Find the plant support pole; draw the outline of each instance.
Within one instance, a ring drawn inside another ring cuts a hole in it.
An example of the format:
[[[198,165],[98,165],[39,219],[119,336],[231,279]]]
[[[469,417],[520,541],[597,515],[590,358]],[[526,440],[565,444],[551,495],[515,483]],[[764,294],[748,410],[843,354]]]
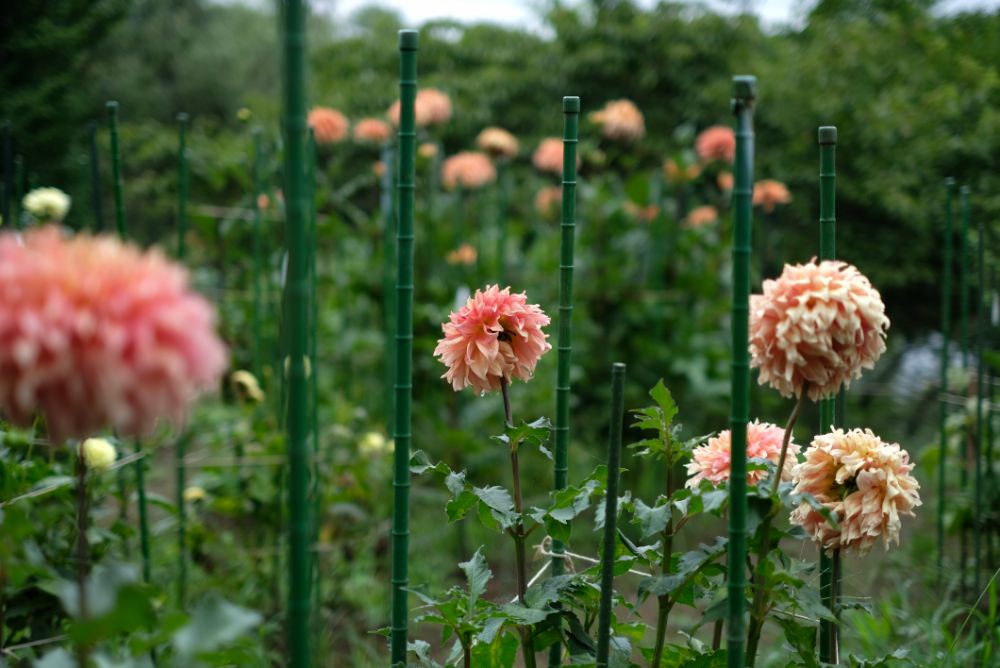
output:
[[[187,567],[186,526],[187,514],[184,493],[186,485],[186,470],[185,463],[187,439],[183,432],[178,438],[175,451],[176,485],[176,499],[178,518],[178,558],[177,600],[179,608],[184,609],[186,597]],[[178,160],[177,207],[177,252],[178,260],[183,263],[186,254],[185,237],[187,226],[188,180],[188,161],[186,149],[186,135],[188,116],[185,112],[177,115],[178,125]]]
[[[977,356],[976,431],[976,438],[973,446],[974,466],[973,565],[973,593],[977,595],[980,591],[981,563],[982,487],[982,473],[981,458],[984,440],[984,418],[985,370],[986,331],[989,308],[985,302],[987,291],[985,285],[985,227],[981,218],[978,223],[978,232],[977,330],[976,342]]]
[[[570,419],[569,407],[571,387],[570,381],[572,334],[576,190],[577,181],[576,162],[580,105],[579,97],[569,96],[563,98],[564,124],[560,267],[559,317],[554,456],[554,490],[561,490],[567,486]],[[561,643],[555,643],[550,649],[549,666],[558,666],[561,662]],[[564,573],[564,558],[557,556],[552,558],[551,570],[553,577]],[[552,552],[560,555],[565,548],[560,541],[553,541]]]
[[[417,84],[417,64],[418,34],[417,30],[400,30],[399,35],[400,63],[400,100],[399,153],[397,187],[398,197],[396,312],[395,406],[392,561],[391,666],[405,666],[408,620],[408,563],[411,424],[413,317],[413,272],[415,169],[415,100]]]
[[[951,332],[951,281],[953,270],[953,200],[955,180],[949,177],[945,182],[946,194],[943,239],[943,265],[941,274],[942,296],[941,327],[942,342],[940,362],[939,429],[938,495],[937,539],[938,547],[937,561],[938,585],[942,584],[944,568],[946,491],[946,473],[948,438],[946,422],[948,414],[946,395],[948,391],[949,347]]]
[[[965,385],[961,390],[962,396],[968,396],[970,380],[967,375],[969,370],[969,283],[968,269],[970,260],[968,239],[970,230],[969,201],[970,188],[963,185],[960,189],[961,213],[960,244],[959,277],[960,281],[960,317],[959,321],[961,350],[961,360]],[[960,491],[964,496],[968,489],[968,482],[970,442],[972,435],[966,418],[963,422],[960,451]],[[960,531],[959,595],[965,595],[967,576],[968,546],[968,529],[963,521]]]
[[[91,122],[88,127],[90,164],[91,188],[91,194],[94,217],[94,231],[99,233],[104,231],[103,196],[101,186],[99,153],[97,135],[97,122]]]
[[[395,289],[394,275],[396,268],[395,238],[396,230],[393,185],[393,176],[395,169],[395,152],[391,142],[386,141],[382,149],[382,162],[385,167],[381,178],[380,191],[380,208],[384,224],[382,239],[383,265],[383,296],[382,303],[384,335],[384,353],[383,357],[385,393],[383,409],[387,435],[391,436],[394,432],[394,394],[395,368],[394,364],[395,350]]]
[[[727,587],[728,594],[727,643],[727,663],[730,668],[743,668],[745,647],[747,533],[746,438],[749,409],[750,380],[748,343],[749,333],[749,281],[752,240],[752,199],[754,154],[753,107],[756,91],[756,78],[752,76],[735,76],[733,80],[732,108],[736,118],[736,150],[734,170],[733,208],[734,214],[732,258],[733,267],[731,406],[730,422],[731,434],[730,506]]]

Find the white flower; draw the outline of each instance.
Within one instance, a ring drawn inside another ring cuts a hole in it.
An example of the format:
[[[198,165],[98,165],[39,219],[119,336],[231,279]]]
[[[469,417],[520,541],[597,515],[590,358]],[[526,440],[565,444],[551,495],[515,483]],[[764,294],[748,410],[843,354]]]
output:
[[[395,443],[391,440],[387,440],[385,436],[378,432],[368,432],[363,436],[358,445],[360,453],[369,456],[375,456],[387,452],[393,452]]]
[[[71,199],[65,192],[53,187],[44,187],[35,189],[25,195],[23,199],[23,206],[31,215],[40,220],[48,222],[61,222],[65,217],[71,205]]]
[[[183,500],[188,503],[194,503],[203,500],[207,495],[206,491],[200,486],[193,485],[185,488],[183,492]]]
[[[110,468],[117,458],[117,453],[115,448],[108,440],[101,438],[88,438],[81,444],[81,452],[85,463],[87,467],[96,471],[104,471]]]

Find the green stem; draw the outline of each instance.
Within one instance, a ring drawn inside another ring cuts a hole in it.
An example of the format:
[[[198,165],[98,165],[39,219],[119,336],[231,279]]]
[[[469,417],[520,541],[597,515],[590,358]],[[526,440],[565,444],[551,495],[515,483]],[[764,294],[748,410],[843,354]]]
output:
[[[962,368],[967,372],[969,368],[969,284],[968,270],[970,262],[968,241],[970,222],[969,207],[970,188],[963,185],[960,189],[961,215],[959,262],[960,302],[959,325],[960,336]],[[959,592],[961,596],[965,596],[966,592],[968,549],[968,529],[964,521],[960,528]],[[968,481],[971,432],[967,420],[963,422],[963,445],[960,472],[960,488],[962,495],[968,491]],[[967,396],[969,391],[968,381],[962,393]]]
[[[651,663],[652,668],[659,668],[662,660],[662,656],[670,610],[672,606],[669,595],[658,596],[658,614],[653,659]],[[670,511],[668,521],[663,533],[663,550],[661,562],[661,575],[666,575],[672,572],[672,547],[674,532],[673,515]],[[668,448],[667,455],[667,499],[669,504],[674,492],[674,464],[671,457],[672,453]]]
[[[942,584],[944,569],[946,494],[947,477],[946,472],[948,441],[947,427],[948,405],[945,396],[948,390],[949,348],[951,333],[951,281],[953,270],[952,250],[953,246],[953,199],[955,183],[954,179],[950,178],[945,180],[946,192],[944,229],[943,234],[942,303],[941,322],[942,344],[940,363],[938,495],[937,540],[938,545],[937,558],[938,586]]]
[[[99,155],[97,135],[97,123],[92,121],[88,126],[89,144],[89,156],[91,183],[91,196],[94,215],[94,232],[103,232],[104,228],[103,199],[101,185]],[[4,222],[7,222],[6,216],[7,214],[5,209]]]
[[[118,129],[118,102],[109,100],[106,104],[109,125],[112,166],[112,181],[115,212],[116,230],[120,238],[124,240],[127,236],[124,214],[121,165]]]
[[[145,482],[145,459],[142,455],[142,443],[137,438],[134,443],[134,452],[139,456],[135,464],[135,469],[137,493],[137,503],[139,515],[140,541],[140,547],[142,562],[142,570],[144,582],[149,583],[151,579],[151,550],[147,500]]]
[[[252,258],[253,275],[252,280],[253,297],[251,323],[252,329],[252,369],[255,376],[262,381],[262,343],[261,330],[263,262],[263,247],[262,243],[263,229],[263,213],[259,204],[259,199],[264,192],[263,177],[263,157],[262,132],[260,128],[255,128],[253,135],[253,203]]]
[[[82,452],[78,446],[76,466],[77,483],[76,487],[77,535],[77,567],[76,572],[78,599],[78,618],[80,622],[85,622],[89,616],[87,592],[87,578],[89,567],[89,545],[87,535],[88,526],[89,498],[87,487],[87,466]],[[89,662],[90,647],[86,641],[78,641],[76,645],[76,655],[79,668],[86,668]]]
[[[186,526],[187,515],[184,491],[186,484],[186,437],[182,433],[177,441],[175,453],[176,487],[176,497],[178,520],[177,544],[178,556],[177,600],[179,608],[184,609],[186,597],[187,569]],[[188,176],[188,163],[186,149],[186,134],[188,115],[183,112],[177,115],[178,125],[178,170],[177,255],[180,262],[184,262],[186,251],[185,240],[187,225]]]

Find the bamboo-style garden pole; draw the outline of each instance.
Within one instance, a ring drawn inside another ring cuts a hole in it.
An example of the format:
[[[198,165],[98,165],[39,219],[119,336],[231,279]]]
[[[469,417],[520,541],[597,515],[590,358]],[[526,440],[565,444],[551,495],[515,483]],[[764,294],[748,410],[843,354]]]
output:
[[[946,473],[948,442],[947,426],[948,406],[946,396],[948,389],[949,349],[951,333],[951,302],[953,263],[953,199],[955,184],[954,179],[949,178],[945,180],[945,201],[943,243],[943,264],[941,276],[942,296],[941,326],[942,342],[940,361],[939,430],[938,491],[937,541],[938,545],[937,563],[938,585],[942,582],[944,569],[946,492],[947,477]]]
[[[836,159],[837,129],[832,126],[825,126],[818,129],[818,141],[820,149],[820,186],[819,209],[820,245],[819,260],[833,260],[837,258],[836,243]],[[835,562],[839,558],[835,550],[832,555],[820,548],[820,595],[823,602],[835,615]],[[835,623],[828,620],[820,620],[819,631],[819,661],[833,663],[836,629]],[[836,398],[830,397],[820,401],[819,409],[820,415],[819,433],[825,433],[836,424]]]
[[[969,281],[968,270],[970,259],[968,238],[970,225],[969,208],[969,187],[963,185],[960,189],[961,221],[960,228],[960,259],[959,263],[960,297],[959,329],[960,333],[961,357],[965,386],[960,390],[963,396],[968,396],[970,379],[968,378],[969,364]],[[964,415],[960,451],[960,491],[963,496],[967,493],[968,487],[969,457],[971,434],[968,424],[968,418]],[[964,595],[966,588],[968,552],[968,530],[963,521],[960,531],[959,591]]]
[[[394,420],[395,338],[395,286],[396,254],[395,239],[396,229],[393,184],[393,175],[395,171],[395,152],[391,141],[386,141],[382,149],[381,163],[385,166],[381,179],[380,190],[380,208],[384,224],[382,240],[383,264],[383,292],[382,299],[384,338],[384,352],[383,356],[385,392],[383,400],[384,419],[386,427],[386,434],[391,436],[394,432]]]
[[[622,363],[614,363],[612,367],[612,387],[611,408],[607,462],[608,471],[607,476],[603,546],[601,558],[601,588],[600,592],[596,660],[596,668],[607,668],[609,664],[614,571],[617,530],[617,508],[624,407],[624,386],[626,365]]]
[[[568,455],[570,424],[569,408],[571,387],[570,382],[572,339],[573,292],[576,207],[578,129],[580,108],[580,98],[575,96],[563,97],[564,126],[560,264],[560,277],[555,426],[554,455],[554,490],[566,488],[568,473]],[[561,662],[561,643],[555,643],[550,649],[549,666],[558,666]],[[553,577],[564,573],[564,559],[557,556],[552,558],[551,570]],[[552,551],[557,554],[562,553],[564,547],[561,541],[553,541]]]
[[[127,239],[127,229],[125,221],[120,148],[118,129],[118,102],[109,100],[106,105],[108,117],[111,151],[112,181],[115,211],[116,231],[122,240]],[[141,456],[135,463],[135,468],[140,536],[140,548],[142,560],[142,570],[144,581],[149,582],[151,578],[150,542],[145,481],[145,462]],[[142,442],[137,438],[134,443],[134,449],[137,454],[142,453]]]
[[[23,156],[19,154],[14,157],[13,169],[14,179],[13,191],[14,195],[12,199],[15,209],[12,215],[15,226],[19,231],[23,226],[23,209],[22,204],[24,195],[28,189],[26,181],[26,170]]]
[[[396,347],[394,456],[392,561],[391,666],[405,666],[408,622],[408,565],[411,422],[413,318],[413,272],[415,169],[415,122],[414,107],[417,85],[417,53],[419,36],[417,30],[401,30],[399,34],[400,64],[400,99],[399,154],[397,183],[398,201],[396,308]]]
[[[94,218],[94,232],[103,232],[104,226],[103,198],[101,185],[100,164],[97,133],[98,127],[96,122],[91,122],[88,127],[90,172],[91,182],[91,195]]]
[[[750,383],[748,341],[749,335],[749,280],[752,243],[752,199],[754,156],[753,105],[756,94],[756,78],[752,76],[735,76],[733,80],[733,111],[736,117],[736,151],[734,169],[732,263],[733,267],[731,407],[730,419],[731,441],[730,503],[727,588],[728,592],[727,643],[727,663],[730,668],[744,668],[745,630],[747,537],[746,435],[749,418]]]
[[[285,239],[289,249],[285,297],[285,329],[287,333],[289,368],[286,428],[288,460],[288,491],[289,581],[287,625],[289,664],[291,668],[306,668],[311,665],[310,640],[310,582],[309,435],[309,396],[305,366],[308,353],[309,287],[310,256],[315,250],[308,244],[309,208],[307,199],[309,192],[305,178],[307,154],[305,30],[306,7],[303,0],[287,0],[284,4],[284,38],[283,117],[285,149],[284,164],[286,203]]]
[[[982,455],[984,439],[984,422],[983,405],[985,390],[985,377],[986,373],[984,355],[987,346],[986,337],[986,326],[989,308],[985,303],[987,292],[985,288],[985,248],[986,240],[984,223],[981,218],[978,223],[977,300],[977,326],[976,347],[977,369],[976,418],[976,437],[973,448],[974,464],[974,503],[973,526],[973,594],[977,595],[980,591],[981,564],[982,548],[981,541],[982,497]]]
[[[179,607],[183,610],[186,600],[187,566],[186,525],[187,515],[184,493],[186,485],[186,469],[185,465],[187,438],[186,433],[180,433],[175,449],[176,489],[176,499],[178,519],[177,547],[178,551],[177,599]],[[177,241],[177,257],[180,262],[184,261],[186,253],[185,237],[187,228],[187,211],[189,180],[186,134],[189,117],[186,113],[179,113],[177,117],[178,123]]]

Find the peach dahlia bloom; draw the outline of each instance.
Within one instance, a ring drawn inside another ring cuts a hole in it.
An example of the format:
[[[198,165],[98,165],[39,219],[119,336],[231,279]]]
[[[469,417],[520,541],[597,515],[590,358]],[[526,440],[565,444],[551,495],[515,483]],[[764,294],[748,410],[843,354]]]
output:
[[[698,164],[688,165],[683,167],[671,158],[665,161],[663,169],[667,181],[673,183],[686,183],[694,180],[701,174],[701,168]]]
[[[476,146],[495,158],[513,158],[517,156],[519,148],[519,143],[515,136],[505,129],[498,127],[488,127],[481,131],[476,139]]]
[[[724,430],[716,437],[709,439],[707,443],[694,449],[691,462],[687,463],[688,480],[685,486],[696,489],[702,480],[707,480],[714,485],[729,481],[731,473],[731,430]],[[764,423],[757,420],[747,425],[747,436],[746,453],[747,459],[766,459],[777,465],[785,432],[783,428],[770,423]],[[799,446],[790,440],[782,473],[782,480],[790,480],[799,450]],[[747,480],[748,484],[755,485],[767,474],[764,470],[748,471]]]
[[[800,396],[804,385],[808,382],[808,397],[814,401],[831,395],[861,375],[862,370],[872,368],[886,348],[884,340],[889,323],[881,297],[866,277],[851,265],[838,261],[812,262],[801,265],[786,265],[779,279],[763,281],[763,295],[752,295],[750,305],[750,341],[751,367],[760,369],[758,384],[769,384],[785,397]]]
[[[898,544],[901,525],[900,515],[914,515],[913,509],[921,504],[918,491],[920,483],[910,474],[915,465],[909,462],[909,454],[897,444],[884,442],[869,430],[854,429],[847,432],[837,429],[830,433],[817,436],[805,453],[805,460],[794,468],[795,493],[807,493],[836,515],[839,528],[835,529],[816,509],[804,501],[791,515],[791,521],[799,525],[825,549],[842,548],[864,554],[870,550],[877,538],[881,537],[887,551],[891,542]]]
[[[688,214],[685,221],[690,227],[703,227],[717,222],[719,217],[717,209],[709,204],[693,208]]]
[[[766,213],[772,213],[777,205],[791,203],[792,197],[786,185],[778,181],[767,179],[759,181],[754,185],[752,197],[752,205],[761,207]]]
[[[452,104],[448,95],[437,89],[432,88],[418,89],[414,102],[415,125],[419,127],[444,124],[452,117]],[[393,124],[398,126],[400,122],[400,101],[396,100],[390,107],[387,113]]]
[[[392,131],[390,125],[386,122],[380,119],[374,118],[364,118],[356,123],[353,132],[354,139],[358,141],[379,143],[384,142],[390,138]]]
[[[446,260],[449,265],[471,265],[476,262],[478,255],[476,248],[466,242],[447,254]]]
[[[502,290],[495,284],[475,293],[459,311],[451,313],[449,321],[441,325],[445,336],[439,340],[433,355],[449,368],[443,376],[457,392],[470,385],[481,394],[500,389],[501,378],[509,383],[514,377],[526,382],[531,378],[538,360],[552,347],[546,340],[548,335],[541,330],[550,323],[549,317],[536,305],[527,304],[526,293],[511,293],[509,287]]]
[[[626,99],[621,99],[608,102],[602,110],[591,113],[590,118],[601,127],[602,134],[609,139],[628,143],[642,138],[645,134],[644,116],[634,103]]]
[[[708,128],[697,136],[695,148],[697,153],[703,162],[719,161],[730,163],[734,162],[736,145],[734,130],[726,126],[717,125]]]
[[[316,142],[320,144],[335,143],[347,138],[349,123],[347,117],[336,109],[325,107],[315,107],[309,112],[307,121],[309,126],[313,131]]]
[[[442,163],[441,172],[442,183],[446,189],[452,189],[458,186],[468,189],[473,189],[481,187],[496,180],[496,169],[487,155],[478,152],[464,151],[448,158]]]
[[[536,194],[534,200],[535,210],[543,217],[553,216],[561,205],[562,195],[561,186],[550,186],[539,189]]]
[[[112,427],[122,436],[147,435],[161,417],[176,423],[184,419],[190,403],[200,392],[214,388],[227,364],[227,352],[215,332],[215,311],[209,303],[189,289],[187,272],[155,250],[144,252],[110,237],[68,236],[52,226],[29,230],[24,235],[0,234],[0,413],[17,425],[28,426],[37,413],[45,416],[51,439],[84,438]]]
[[[542,140],[533,154],[532,159],[533,164],[538,171],[551,172],[557,174],[562,174],[563,161],[563,143],[561,139],[550,137]]]

